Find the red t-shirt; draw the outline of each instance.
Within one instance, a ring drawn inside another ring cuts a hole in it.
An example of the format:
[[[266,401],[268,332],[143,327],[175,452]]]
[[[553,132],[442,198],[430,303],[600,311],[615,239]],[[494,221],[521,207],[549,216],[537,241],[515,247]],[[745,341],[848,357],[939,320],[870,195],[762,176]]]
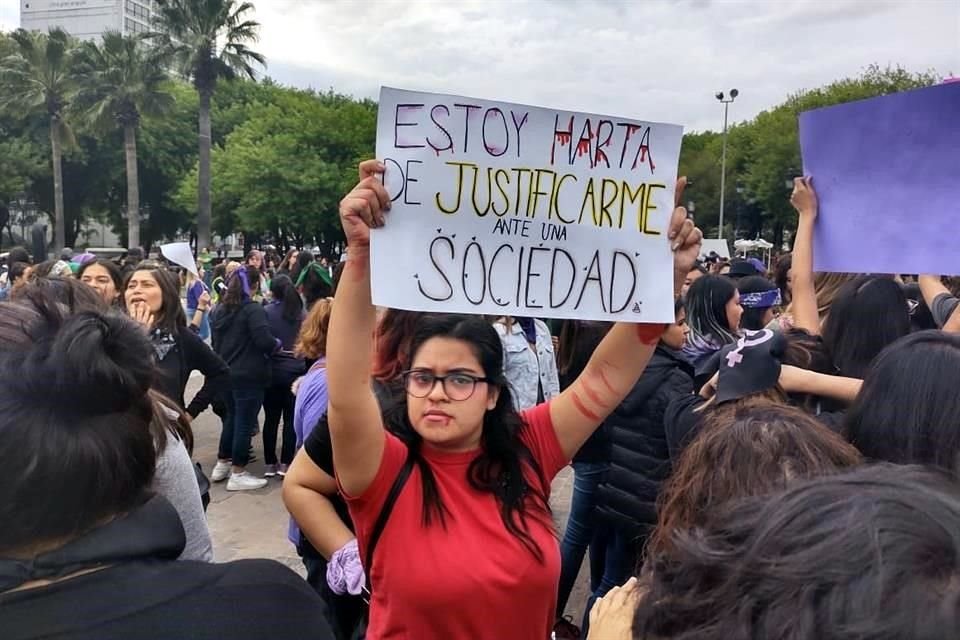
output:
[[[559,547],[549,515],[528,514],[530,534],[543,553],[542,565],[503,524],[495,496],[473,490],[467,481],[467,468],[480,451],[446,454],[424,447],[423,454],[431,468],[444,504],[448,510],[445,530],[435,517],[428,528],[422,525],[422,489],[420,471],[415,466],[400,494],[376,548],[371,577],[373,595],[367,639],[372,640],[446,640],[488,638],[500,640],[540,640],[549,638],[554,619],[560,567]],[[374,524],[392,484],[406,459],[407,448],[398,438],[388,433],[383,457],[375,480],[362,496],[347,499],[357,533],[362,559]],[[528,480],[549,495],[550,482],[566,463],[551,422],[548,403],[521,413],[526,425],[521,437],[544,473],[540,479],[530,470]]]

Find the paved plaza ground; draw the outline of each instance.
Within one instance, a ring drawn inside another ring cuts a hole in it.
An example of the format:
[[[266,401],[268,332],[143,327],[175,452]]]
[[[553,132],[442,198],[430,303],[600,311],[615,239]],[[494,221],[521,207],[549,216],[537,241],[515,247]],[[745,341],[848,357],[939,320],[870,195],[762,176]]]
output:
[[[304,576],[303,566],[293,547],[286,538],[288,516],[281,499],[282,483],[279,478],[273,478],[265,489],[251,492],[226,492],[224,483],[215,484],[211,491],[211,502],[207,514],[217,562],[247,558],[268,558],[278,560]],[[193,422],[196,441],[194,455],[195,460],[201,463],[208,476],[215,462],[220,431],[220,420],[209,409]],[[572,469],[568,467],[559,474],[553,484],[551,503],[558,531],[562,532],[568,516],[573,482]],[[571,597],[567,612],[579,624],[588,595],[588,565],[585,563]],[[249,466],[250,471],[259,476],[263,471],[262,439],[257,435],[253,443],[257,461]],[[186,395],[188,399],[197,391],[201,379],[195,376],[190,382]]]

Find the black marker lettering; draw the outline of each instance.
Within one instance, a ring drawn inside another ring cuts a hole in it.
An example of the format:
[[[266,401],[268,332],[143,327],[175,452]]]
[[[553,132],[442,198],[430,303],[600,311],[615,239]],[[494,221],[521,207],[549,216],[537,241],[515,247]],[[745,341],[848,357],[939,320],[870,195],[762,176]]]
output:
[[[400,127],[415,127],[419,124],[415,122],[400,122],[400,113],[401,109],[406,110],[418,110],[424,107],[424,104],[397,104],[395,114],[395,127],[394,148],[422,148],[426,145],[420,144],[399,143],[399,131]]]
[[[443,147],[439,147],[433,144],[428,136],[426,140],[428,145],[433,149],[438,157],[441,151],[453,150],[453,143],[451,134],[436,118],[436,112],[441,109],[443,110],[448,118],[450,114],[449,108],[446,105],[440,104],[434,106],[431,110],[431,120],[438,129],[443,132],[447,139],[447,146]]]
[[[451,260],[455,257],[454,244],[450,238],[443,236],[439,236],[432,241],[429,248],[430,259],[431,263],[445,283],[449,292],[445,296],[438,296],[428,293],[423,287],[422,281],[418,279],[418,287],[421,294],[433,301],[439,302],[446,301],[452,298],[454,291],[449,279],[439,264],[435,249],[445,243],[449,251]]]

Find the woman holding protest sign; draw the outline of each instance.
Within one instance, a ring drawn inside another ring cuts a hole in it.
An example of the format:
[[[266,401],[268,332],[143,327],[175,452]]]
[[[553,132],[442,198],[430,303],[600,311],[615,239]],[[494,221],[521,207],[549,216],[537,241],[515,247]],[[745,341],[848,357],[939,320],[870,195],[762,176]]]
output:
[[[356,524],[362,559],[366,557],[372,591],[369,639],[414,637],[423,640],[457,637],[547,638],[552,628],[560,561],[548,504],[550,481],[624,397],[642,373],[665,327],[661,325],[618,324],[610,331],[577,381],[551,402],[517,414],[504,378],[501,342],[491,325],[477,317],[443,316],[421,321],[411,347],[411,369],[402,375],[406,393],[396,410],[381,412],[369,382],[376,311],[371,301],[369,240],[371,227],[382,227],[391,198],[379,179],[385,167],[376,160],[360,165],[360,183],[341,202],[340,215],[350,250],[331,320],[328,350],[329,421],[338,481]],[[676,292],[699,253],[701,234],[680,206],[675,208],[668,234],[674,250]],[[308,486],[316,468],[301,454],[291,469],[290,478]],[[686,180],[679,180],[678,200]],[[390,520],[380,517],[387,506]]]

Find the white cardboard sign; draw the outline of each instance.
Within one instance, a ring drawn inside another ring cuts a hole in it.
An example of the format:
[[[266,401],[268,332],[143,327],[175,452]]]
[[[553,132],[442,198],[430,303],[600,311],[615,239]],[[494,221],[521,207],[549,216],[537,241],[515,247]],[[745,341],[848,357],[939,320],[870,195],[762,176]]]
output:
[[[373,302],[380,306],[423,311],[637,322],[673,322],[673,259],[667,237],[683,127],[469,98],[381,88],[377,130],[377,157],[387,165],[384,180],[393,202],[385,227],[373,231],[371,246]]]

